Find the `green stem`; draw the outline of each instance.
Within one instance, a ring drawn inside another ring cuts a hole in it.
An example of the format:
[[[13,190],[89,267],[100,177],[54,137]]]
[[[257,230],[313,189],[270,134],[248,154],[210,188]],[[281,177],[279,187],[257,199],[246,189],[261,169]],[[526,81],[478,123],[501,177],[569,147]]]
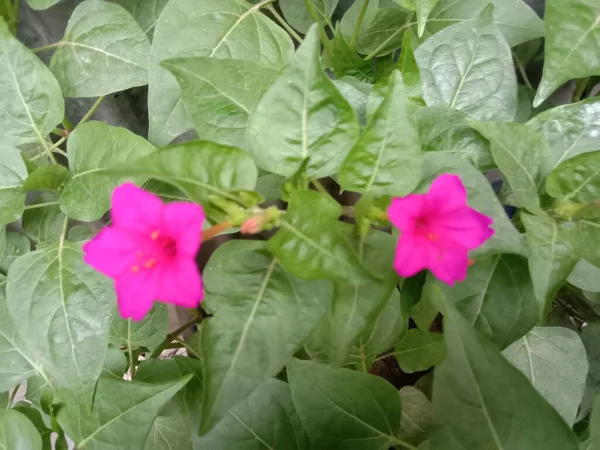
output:
[[[325,188],[319,180],[315,179],[314,178],[311,182],[317,190],[318,191],[325,194],[329,195],[328,191]]]
[[[525,83],[527,87],[528,87],[533,90],[533,87],[527,75],[525,68],[521,62],[515,56],[514,60]]]
[[[573,100],[574,102],[578,102],[580,101],[590,79],[590,77],[586,77],[586,78],[577,79],[576,84],[576,88],[573,96]]]
[[[80,125],[88,121],[98,108],[102,102],[105,98],[105,96],[100,96],[92,106],[90,109],[84,116],[81,120],[78,125]]]
[[[53,152],[61,155],[68,158],[68,154],[64,151],[58,148],[52,150]]]
[[[370,0],[363,0],[363,4],[360,12],[351,38],[350,45],[353,49],[355,46],[357,41],[361,26],[365,16],[368,5]]]
[[[7,408],[5,409],[10,409],[11,406],[16,396],[19,389],[20,385],[19,385],[15,387],[8,401]]]
[[[184,341],[181,338],[177,337],[174,340],[183,346],[187,351],[190,356],[193,356],[197,358],[197,359],[201,359],[198,353],[192,348]]]
[[[131,381],[133,381],[135,376],[136,370],[136,361],[134,361],[133,354],[133,349],[131,343],[131,319],[128,319],[128,351],[130,367],[131,377]]]
[[[14,7],[14,14],[15,28],[18,24],[20,9],[20,0],[15,0]]]
[[[315,8],[311,0],[304,0],[307,10],[309,14],[313,21],[319,24],[319,31],[322,43],[325,50],[328,56],[330,61],[333,61],[333,53],[330,41],[325,30],[318,13]]]
[[[178,335],[182,333],[190,327],[201,322],[203,318],[200,314],[187,322],[172,332],[168,334],[161,344],[151,353],[149,358],[158,358],[164,349],[174,340],[178,340]]]
[[[71,122],[66,115],[65,116],[63,119],[62,124],[64,128],[67,132],[67,134],[73,130],[73,126]]]
[[[56,42],[58,43],[55,43],[40,47],[32,49],[33,52],[36,53],[40,52],[54,49],[62,45],[62,43],[60,42]]]
[[[48,151],[52,152],[54,151],[67,140],[67,137],[64,137],[60,139],[48,149],[50,150]],[[66,156],[66,153],[65,154]]]
[[[65,130],[57,128],[55,128],[51,133],[55,135],[60,137],[64,137],[68,136],[68,132]]]
[[[24,209],[27,210],[33,209],[46,207],[49,206],[54,206],[59,204],[59,202],[57,201],[52,201],[54,202],[49,202],[43,203],[33,204],[25,206]]]
[[[289,24],[285,20],[277,11],[272,5],[268,5],[266,9],[270,12],[284,29],[300,44],[304,41]]]

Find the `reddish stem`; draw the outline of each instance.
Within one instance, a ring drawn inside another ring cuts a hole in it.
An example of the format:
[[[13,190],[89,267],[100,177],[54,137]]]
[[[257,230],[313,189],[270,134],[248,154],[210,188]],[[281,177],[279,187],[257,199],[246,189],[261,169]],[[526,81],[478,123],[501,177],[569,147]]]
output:
[[[216,236],[224,231],[228,229],[232,226],[228,220],[223,222],[219,223],[208,229],[202,232],[202,243]]]

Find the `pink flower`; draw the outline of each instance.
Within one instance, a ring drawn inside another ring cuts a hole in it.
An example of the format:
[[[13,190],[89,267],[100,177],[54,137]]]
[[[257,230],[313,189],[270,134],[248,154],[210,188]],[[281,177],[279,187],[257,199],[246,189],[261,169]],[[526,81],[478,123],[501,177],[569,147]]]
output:
[[[388,210],[390,220],[402,233],[397,245],[394,266],[400,277],[410,277],[427,267],[441,281],[453,286],[455,281],[464,281],[469,263],[468,251],[481,245],[495,233],[491,227],[492,219],[480,213],[467,205],[467,193],[459,177],[451,174],[442,174],[436,178],[426,194],[412,194],[402,198],[394,198]]]
[[[201,206],[192,203],[176,202],[165,205],[158,197],[127,182],[114,189],[112,197],[112,226],[105,228],[84,246],[85,262],[103,274],[115,280],[119,312],[124,319],[141,320],[151,309],[155,300],[189,308],[196,308],[203,298],[201,277],[194,258],[200,247],[202,225],[205,219]]]

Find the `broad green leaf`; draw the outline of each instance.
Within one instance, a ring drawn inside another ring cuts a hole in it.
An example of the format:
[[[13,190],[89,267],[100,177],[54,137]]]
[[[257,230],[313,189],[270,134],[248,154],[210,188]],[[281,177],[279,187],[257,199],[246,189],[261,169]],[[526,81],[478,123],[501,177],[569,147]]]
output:
[[[6,232],[6,242],[4,250],[0,255],[0,273],[7,274],[9,268],[15,260],[31,250],[31,244],[28,238],[22,234],[15,232]]]
[[[268,242],[268,248],[277,258],[284,269],[295,275],[305,279],[321,279],[326,278],[349,282],[356,281],[356,277],[366,273],[347,237],[346,229],[337,221],[342,212],[342,207],[329,196],[312,191],[300,191],[293,193],[290,197],[289,206],[278,231]]]
[[[65,217],[57,204],[41,207],[25,210],[22,219],[22,224],[24,232],[36,241],[38,247],[55,242],[59,239],[63,229]],[[44,202],[48,199],[53,199],[58,198],[54,195],[42,195],[39,200],[40,204]],[[70,233],[73,229],[71,227]]]
[[[393,269],[393,255],[395,247],[395,240],[390,234],[379,232],[372,232],[362,244],[361,260],[365,266],[370,267],[376,274],[381,274],[384,281],[378,280],[355,280],[352,284],[340,282],[334,283],[333,297],[331,302],[331,306],[327,314],[321,321],[305,345],[308,352],[313,359],[336,366],[343,365],[357,340],[368,332],[378,318],[388,301],[397,282],[397,277]],[[397,292],[394,300],[398,301]]]
[[[557,293],[563,286],[579,259],[571,243],[572,233],[546,214],[532,215],[522,212],[520,218],[526,230],[526,239],[531,252],[529,260],[529,266],[541,320],[544,321],[550,310],[554,299]]]
[[[113,0],[117,3],[124,7],[136,20],[139,26],[151,40],[159,17],[169,0]]]
[[[600,385],[600,322],[594,321],[588,324],[582,330],[580,336],[586,350],[588,365],[589,369],[587,375],[584,396],[578,414],[577,420],[587,417],[592,407],[593,400],[597,395]]]
[[[8,315],[14,323],[15,335],[12,340],[19,352],[36,367],[43,367],[43,374],[49,387],[77,387],[96,380],[100,374],[107,346],[108,331],[115,303],[113,285],[109,280],[84,263],[81,245],[65,242],[62,238],[57,245],[28,253],[20,257],[12,264],[8,274],[6,291]]]
[[[483,16],[475,20],[456,24],[441,31],[425,41],[414,53],[420,69],[423,87],[423,97],[428,106],[445,106],[465,112],[474,119],[486,121],[493,120],[509,121],[514,119],[517,105],[517,86],[510,48],[499,30],[491,23],[488,9]]]
[[[468,117],[465,113],[443,106],[421,108],[414,113],[418,128],[423,152],[434,152],[439,151],[453,154],[469,162],[480,170],[493,166],[494,162],[491,154],[489,142],[477,131],[468,124]]]
[[[3,20],[0,17],[0,43],[1,47],[0,58],[0,84],[3,88],[0,100],[0,127],[3,131],[2,144],[26,149],[40,149],[49,151],[50,145],[47,140],[47,136],[62,120],[64,116],[64,102],[59,84],[49,70],[39,58],[12,36]]]
[[[472,329],[470,325],[450,304],[444,307],[444,334],[447,351],[445,359],[435,370],[433,393],[433,413],[435,430],[430,438],[429,445],[430,450],[455,450],[476,449],[480,450],[521,449],[572,450],[578,449],[577,439],[559,415],[536,391],[527,378],[510,364],[493,344]]]
[[[340,23],[340,29],[347,41],[351,43],[357,22],[365,1],[369,1],[357,36],[355,48],[359,53],[367,55],[365,59],[369,60],[376,56],[384,56],[391,53],[401,46],[404,33],[411,24],[408,19],[409,16],[407,12],[397,7],[383,7],[385,2],[381,0],[356,0],[344,15]]]
[[[314,22],[307,9],[305,0],[280,0],[279,5],[286,21],[297,30],[304,34],[306,34],[310,27]],[[310,0],[319,17],[319,23],[325,24],[329,22],[338,3],[338,0]]]
[[[293,44],[290,37],[259,10],[267,1],[252,5],[243,0],[171,0],[165,7],[157,22],[150,56],[149,75],[149,110],[150,120],[149,141],[158,146],[169,144],[173,139],[191,128],[181,100],[180,88],[174,76],[166,69],[160,66],[161,61],[178,57],[208,56],[223,59],[242,59],[276,70],[285,66],[293,53]]]
[[[433,278],[432,274],[426,272],[422,272],[411,278],[418,278],[423,277],[424,280],[430,280],[421,286],[420,291],[416,291],[411,296],[415,294],[419,296],[417,299],[417,303],[409,307],[406,304],[405,308],[408,307],[410,316],[420,330],[428,331],[432,323],[436,318],[440,311],[438,306],[435,302],[435,294],[438,291],[432,290],[433,286],[432,282]],[[405,295],[402,295],[402,301],[404,305],[406,301]],[[403,293],[407,292],[403,286]],[[415,284],[420,282],[415,280]]]
[[[17,411],[27,417],[36,428],[41,438],[42,444],[42,450],[53,450],[52,443],[52,435],[53,431],[47,426],[42,416],[42,412],[25,402],[19,401],[13,408],[13,410]]]
[[[476,19],[489,4],[493,4],[493,23],[500,30],[511,47],[521,44],[544,35],[544,23],[529,6],[526,1],[520,0],[440,0],[428,18],[427,29],[430,33],[435,33],[444,28],[469,19]]]
[[[22,188],[24,181],[27,177],[27,170],[19,151],[16,148],[0,144],[0,224],[10,223],[19,219],[23,213],[24,209],[26,196],[22,192]]]
[[[414,190],[421,178],[421,148],[417,128],[410,114],[402,76],[399,71],[394,71],[390,77],[387,93],[358,141],[346,158],[340,170],[339,181],[343,189],[363,193],[373,192],[378,195],[405,196]]]
[[[535,94],[533,90],[526,86],[519,84],[517,87],[517,107],[514,119],[514,122],[519,123],[524,123],[528,121],[532,115],[532,101]]]
[[[551,172],[546,181],[546,189],[549,195],[562,201],[567,201],[584,204],[600,201],[600,151],[595,151],[576,156],[560,164]]]
[[[557,327],[537,327],[502,351],[505,358],[524,374],[538,391],[554,408],[558,412],[569,426],[573,425],[580,402],[584,392],[586,376],[588,369],[586,354],[582,341],[577,333],[569,329]]]
[[[255,191],[264,197],[266,202],[271,202],[279,200],[281,197],[281,188],[286,179],[279,175],[273,174],[267,174],[260,176],[257,180]]]
[[[199,139],[213,141],[221,144],[247,148],[245,134],[249,115],[264,92],[278,73],[273,69],[257,65],[256,63],[239,59],[221,59],[205,57],[179,58],[164,61],[160,64],[174,75],[181,86],[182,98],[186,113],[193,124]]]
[[[482,122],[468,121],[471,125],[491,142],[491,152],[498,167],[508,182],[515,196],[519,206],[526,208],[530,211],[540,211],[540,203],[539,196],[540,188],[549,171],[549,164],[550,152],[547,144],[539,134],[522,124],[506,122]]]
[[[426,370],[433,366],[437,365],[444,358],[445,351],[442,333],[436,333],[415,329],[410,329],[402,338],[396,347],[393,354],[402,370],[406,373],[412,373]]]
[[[9,398],[9,393],[8,391],[6,392],[0,393],[0,410],[5,409],[7,409],[6,405],[8,404]]]
[[[420,72],[416,60],[414,52],[416,48],[417,44],[416,40],[411,33],[405,33],[403,37],[401,53],[398,61],[396,67],[401,71],[404,82],[406,93],[409,98],[422,100],[422,89]]]
[[[600,98],[592,98],[581,102],[559,106],[543,112],[534,117],[526,124],[537,131],[546,139],[552,154],[551,158],[552,166],[555,167],[567,160],[583,153],[599,150],[597,137],[600,132],[600,123],[597,118],[600,113]]]
[[[600,222],[596,222],[589,220],[582,220],[577,223],[574,235],[574,245],[576,250],[580,256],[597,267],[600,267],[600,253],[597,245],[600,240]]]
[[[75,9],[69,20],[63,39],[58,43],[58,47],[50,62],[50,68],[58,80],[65,97],[95,97],[125,90],[137,86],[142,86],[148,84],[148,62],[150,47],[147,37],[131,15],[119,5],[101,0],[85,0]]]
[[[418,30],[418,36],[420,37],[424,34],[426,24],[430,14],[440,0],[415,0],[416,5],[416,9]]]
[[[38,166],[33,172],[29,173],[22,186],[22,192],[39,191],[43,191],[60,192],[66,183],[70,180],[71,176],[70,172],[65,166],[58,164],[53,164],[47,165]]]
[[[208,141],[194,141],[183,144],[171,146],[144,157],[111,167],[111,172],[117,173],[123,176],[133,176],[143,178],[150,178],[167,183],[175,187],[193,201],[202,204],[209,219],[214,218],[217,213],[211,207],[210,202],[213,197],[217,197],[236,202],[240,199],[236,195],[236,191],[245,190],[253,190],[256,184],[257,176],[257,170],[255,164],[247,153],[237,148],[224,146]]]
[[[247,398],[230,410],[228,415],[207,435],[198,439],[196,443],[199,449],[238,450],[273,449],[284,450],[310,450],[310,446],[299,417],[294,408],[288,384],[275,379],[270,379],[260,386]]]
[[[190,380],[191,375],[178,380],[159,384],[152,384],[100,378],[96,387],[93,406],[80,398],[77,392],[63,390],[59,396],[63,406],[58,413],[58,421],[69,437],[75,441],[78,449],[110,450],[129,450],[142,447],[160,408]]]
[[[485,254],[504,253],[513,253],[527,255],[527,250],[523,238],[515,228],[506,215],[503,207],[494,193],[487,178],[476,169],[468,163],[452,155],[446,155],[438,153],[426,153],[424,157],[423,180],[421,187],[428,186],[435,177],[443,173],[451,173],[459,175],[468,193],[468,204],[478,211],[492,218],[494,222],[492,227],[495,231],[494,235],[480,247],[470,253],[471,257],[477,258]]]
[[[358,138],[358,125],[356,116],[352,108],[336,88],[322,68],[320,61],[320,43],[316,26],[313,26],[291,62],[275,80],[262,97],[250,117],[246,136],[250,151],[258,166],[270,172],[285,176],[290,176],[298,171],[303,161],[309,157],[307,172],[310,176],[318,178],[334,174],[340,167],[349,150]]]
[[[346,76],[341,79],[337,79],[333,80],[335,86],[353,108],[358,118],[360,126],[365,126],[367,119],[367,107],[368,95],[374,86],[351,77]]]
[[[71,218],[86,221],[90,221],[98,219],[110,209],[110,197],[113,190],[119,183],[120,177],[104,173],[107,168],[116,165],[121,165],[129,160],[147,155],[155,150],[146,140],[124,128],[114,127],[102,122],[92,121],[79,126],[71,133],[67,145],[69,167],[73,175],[65,187],[60,198],[60,207],[63,213]]]
[[[582,443],[581,450],[593,450],[597,449],[600,444],[600,396],[596,396],[593,409],[592,414],[590,418],[590,430],[591,438],[587,443]]]
[[[538,304],[536,300],[532,282],[527,265],[527,260],[515,255],[502,254],[489,258],[476,260],[475,264],[469,268],[468,276],[464,282],[456,284],[453,288],[442,284],[442,290],[447,297],[463,315],[467,321],[500,348],[505,347],[529,331],[536,323],[538,319]]]
[[[105,358],[100,376],[118,380],[122,379],[128,368],[128,362],[123,351],[119,347],[109,346]]]
[[[372,62],[361,58],[349,44],[339,28],[337,28],[334,37],[331,41],[331,45],[333,54],[333,59],[331,62],[331,67],[337,79],[347,76],[353,77],[361,81],[368,81],[372,79],[373,66]]]
[[[8,450],[42,450],[42,440],[38,431],[30,420],[23,414],[15,410],[0,410],[0,448]]]
[[[432,423],[432,406],[430,401],[424,393],[412,386],[404,386],[399,390],[402,406],[402,414],[400,424],[399,437],[416,446],[428,437]]]
[[[576,265],[574,269],[568,278],[568,282],[585,291],[596,292],[600,292],[600,268],[597,267],[582,259]]]
[[[109,340],[112,344],[125,346],[126,348],[139,347],[145,347],[152,350],[164,340],[169,330],[169,315],[166,305],[157,303],[146,317],[141,321],[136,322],[130,319],[122,319],[119,314],[115,314],[111,326]]]
[[[386,449],[398,441],[397,436],[401,418],[401,401],[396,389],[383,379],[372,375],[341,368],[334,368],[311,361],[305,361],[294,359],[286,366],[294,404],[314,448],[330,449],[337,448],[348,450],[361,450]]]
[[[560,86],[571,79],[588,77],[592,75],[600,75],[600,58],[598,54],[598,41],[600,37],[600,3],[596,0],[548,0],[546,4],[544,20],[546,34],[545,45],[545,54],[543,74],[534,102],[534,106],[538,106],[554,92]]]
[[[33,9],[38,10],[44,10],[49,8],[59,2],[61,0],[27,0],[27,4]]]
[[[279,373],[326,313],[332,293],[330,283],[325,281],[303,281],[286,272],[279,263],[268,251],[263,241],[237,241],[224,244],[212,256],[204,272],[205,302],[213,317],[206,320],[201,329],[200,352],[203,365],[204,386],[202,406],[202,433],[208,432],[216,423],[227,415],[229,410],[247,397],[263,382]]]

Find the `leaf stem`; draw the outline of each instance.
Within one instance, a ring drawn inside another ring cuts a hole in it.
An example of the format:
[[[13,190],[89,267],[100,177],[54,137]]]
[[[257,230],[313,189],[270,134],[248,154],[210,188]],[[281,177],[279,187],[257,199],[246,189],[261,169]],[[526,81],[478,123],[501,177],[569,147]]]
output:
[[[131,381],[133,381],[136,373],[136,366],[135,362],[133,358],[133,349],[131,343],[131,319],[128,319],[128,329],[127,334],[128,334],[127,338],[128,342],[128,351],[130,367],[130,375]]]
[[[281,26],[300,44],[304,41],[299,35],[285,20],[277,11],[273,6],[269,4],[266,8],[274,17]]]
[[[54,201],[50,202],[42,203],[27,205],[23,208],[26,210],[30,210],[33,209],[46,207],[49,206],[54,206],[59,204],[59,202],[57,201]]]
[[[58,42],[44,46],[32,49],[31,49],[34,53],[38,53],[40,52],[49,50],[54,49],[62,45],[62,42]]]
[[[212,238],[231,227],[232,225],[228,220],[223,222],[219,223],[208,229],[202,232],[202,243]]]
[[[521,62],[518,58],[514,57],[514,60],[525,83],[527,87],[533,90],[534,89],[527,75],[525,68]]]
[[[584,92],[590,79],[590,77],[586,77],[586,78],[577,79],[576,84],[576,88],[573,97],[573,101],[576,102],[582,101],[581,100]]]
[[[73,126],[71,121],[70,121],[66,115],[65,115],[62,122],[64,129],[67,133],[67,135],[73,130]]]
[[[63,156],[68,158],[68,154],[64,151],[58,148],[51,150],[55,153],[61,154]]]
[[[190,327],[201,322],[203,318],[202,315],[199,314],[193,318],[172,332],[168,334],[161,344],[150,354],[149,358],[158,358],[164,349],[174,340],[182,333]]]
[[[59,139],[56,143],[52,145],[49,149],[50,152],[54,151],[67,140],[67,137],[62,137],[64,138]],[[65,154],[66,156],[66,153]]]
[[[394,439],[393,444],[397,444],[402,446],[407,449],[412,450],[418,450],[418,448],[404,441],[397,438],[392,438]]]
[[[318,191],[325,194],[329,195],[328,191],[325,188],[320,181],[316,179],[312,179],[311,182],[317,190]]]
[[[79,125],[80,125],[88,121],[98,108],[102,102],[105,98],[105,96],[100,96],[92,106],[90,109],[84,116],[78,124]]]
[[[64,137],[68,136],[68,131],[59,128],[55,128],[51,133],[55,135],[60,137]]]
[[[325,50],[328,56],[330,61],[333,61],[333,53],[330,41],[325,30],[325,25],[320,21],[319,15],[314,6],[311,0],[304,0],[307,10],[311,18],[315,22],[319,25],[319,31],[322,43]]]
[[[363,4],[360,11],[351,39],[350,44],[351,47],[354,48],[356,44],[360,30],[360,28],[364,19],[368,5],[370,0],[363,0]]]

